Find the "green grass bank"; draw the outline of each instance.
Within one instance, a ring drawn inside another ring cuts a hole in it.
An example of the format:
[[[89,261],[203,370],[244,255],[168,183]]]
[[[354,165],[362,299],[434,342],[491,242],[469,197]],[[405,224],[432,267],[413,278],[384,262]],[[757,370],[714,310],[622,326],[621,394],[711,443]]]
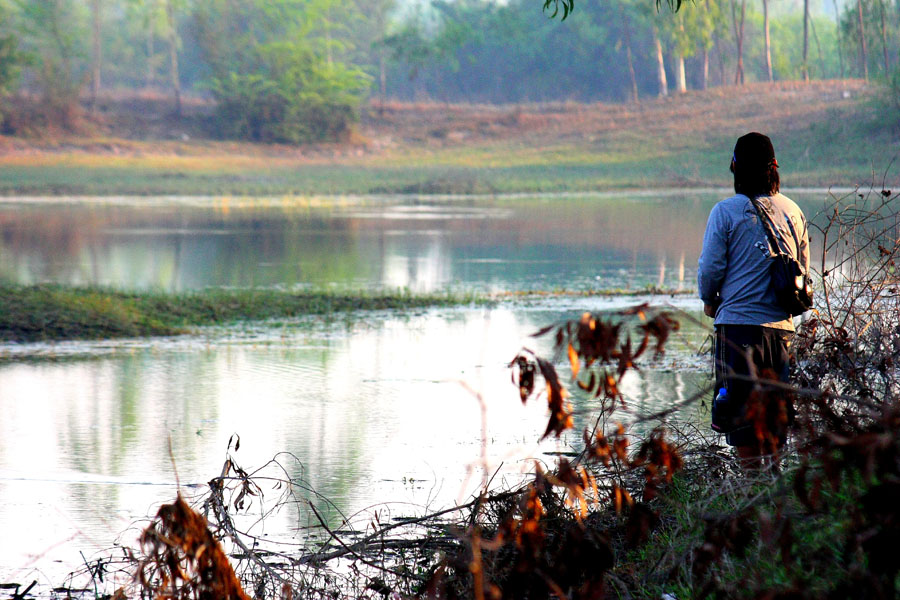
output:
[[[888,181],[899,179],[891,160],[900,154],[899,118],[878,84],[846,80],[836,81],[761,83],[699,91],[633,104],[575,104],[500,106],[425,104],[392,105],[383,111],[367,110],[354,138],[345,144],[301,146],[267,145],[203,139],[180,139],[174,129],[169,137],[136,140],[130,132],[113,129],[100,136],[72,136],[60,139],[25,139],[0,136],[0,195],[249,195],[374,194],[481,194],[600,191],[653,188],[728,186],[730,149],[739,135],[755,129],[773,137],[784,182],[792,188],[867,185],[888,173]]]
[[[765,472],[695,473],[680,474],[665,491],[665,500],[654,505],[658,515],[658,526],[638,548],[620,548],[620,559],[613,572],[627,587],[634,598],[840,598],[852,586],[854,566],[847,553],[855,532],[853,526],[859,501],[871,486],[855,471],[831,485],[822,486],[817,492],[816,510],[812,511],[797,498],[794,490],[806,484],[798,481],[798,470],[796,464],[785,467],[782,474]]]
[[[447,294],[415,295],[403,292],[365,293],[340,293],[323,291],[295,292],[256,289],[250,290],[211,290],[178,294],[125,292],[94,288],[71,288],[54,285],[19,286],[15,285],[0,285],[0,342],[19,342],[177,335],[188,332],[191,327],[226,324],[310,315],[328,315],[360,310],[411,309],[439,306],[448,306],[487,301],[479,297]]]

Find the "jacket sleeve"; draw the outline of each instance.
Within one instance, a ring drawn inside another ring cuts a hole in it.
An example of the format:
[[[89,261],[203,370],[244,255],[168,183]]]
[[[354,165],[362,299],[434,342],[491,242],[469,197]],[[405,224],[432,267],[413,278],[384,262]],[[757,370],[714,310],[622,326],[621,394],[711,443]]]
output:
[[[728,226],[724,212],[718,203],[712,210],[709,217],[704,235],[703,244],[698,266],[698,285],[699,295],[705,304],[716,304],[718,294],[725,276],[727,265]]]

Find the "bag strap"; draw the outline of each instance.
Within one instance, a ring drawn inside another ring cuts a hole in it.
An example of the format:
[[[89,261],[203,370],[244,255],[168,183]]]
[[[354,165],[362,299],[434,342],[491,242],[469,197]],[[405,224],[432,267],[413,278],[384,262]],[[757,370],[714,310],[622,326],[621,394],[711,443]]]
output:
[[[799,256],[794,256],[789,250],[785,253],[786,243],[784,240],[777,232],[774,227],[774,221],[767,211],[761,209],[755,199],[750,199],[751,203],[754,207],[758,217],[762,221],[770,243],[773,245],[777,254],[786,254],[791,257],[799,263]],[[801,245],[798,234],[791,219],[786,217],[785,221],[793,239],[798,253]],[[802,264],[800,265],[801,271],[806,272]],[[783,247],[777,243],[779,239],[782,243]]]
[[[778,243],[774,232],[773,231],[774,227],[767,215],[763,216],[764,211],[762,211],[756,201],[748,196],[751,204],[754,208],[762,224],[767,236],[771,248],[775,255],[784,253],[781,247]]]
[[[800,238],[794,225],[793,221],[789,217],[785,219],[786,224],[790,230],[790,231],[795,243],[795,247],[797,248],[798,252],[797,259],[799,263],[799,253],[801,245]]]

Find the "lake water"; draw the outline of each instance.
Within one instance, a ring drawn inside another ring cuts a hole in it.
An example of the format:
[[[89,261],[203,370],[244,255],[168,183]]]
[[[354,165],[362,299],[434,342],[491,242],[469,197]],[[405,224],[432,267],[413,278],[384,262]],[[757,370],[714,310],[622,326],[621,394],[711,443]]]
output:
[[[187,290],[212,286],[338,286],[354,288],[408,288],[416,292],[457,288],[482,290],[639,288],[648,285],[691,286],[706,216],[718,193],[689,195],[609,195],[590,197],[425,200],[414,198],[237,199],[233,198],[71,199],[0,203],[0,277],[23,283],[49,281],[79,285],[90,284],[137,289]]]
[[[591,311],[617,310],[646,298],[553,297],[535,300],[503,300],[495,306],[361,314],[329,321],[312,319],[200,331],[195,335],[153,340],[0,346],[0,581],[59,583],[63,575],[116,541],[131,545],[138,532],[135,522],[174,497],[176,477],[190,494],[220,472],[230,436],[240,434],[241,447],[233,456],[245,468],[259,467],[279,453],[287,471],[336,504],[329,517],[356,515],[354,523],[370,518],[374,506],[384,515],[411,515],[467,499],[479,486],[484,469],[498,473],[496,483],[513,481],[537,459],[551,463],[549,452],[567,451],[593,419],[594,403],[576,394],[577,426],[574,435],[537,444],[547,419],[543,399],[521,406],[506,364],[524,345],[549,356],[549,340],[528,337],[542,326]],[[0,203],[0,277],[8,280],[180,291],[211,286],[261,286],[480,291],[636,289],[652,286],[693,288],[705,217],[722,192],[467,199],[378,198],[273,199],[194,198],[8,199]],[[708,384],[707,359],[701,354],[707,330],[687,322],[663,359],[652,361],[623,383],[629,408],[618,416],[626,421],[688,399]],[[273,536],[298,537],[303,517],[285,513],[265,524]],[[690,297],[652,298],[697,317],[700,303]],[[681,420],[701,420],[694,405],[676,415]],[[815,196],[803,208],[815,213]]]

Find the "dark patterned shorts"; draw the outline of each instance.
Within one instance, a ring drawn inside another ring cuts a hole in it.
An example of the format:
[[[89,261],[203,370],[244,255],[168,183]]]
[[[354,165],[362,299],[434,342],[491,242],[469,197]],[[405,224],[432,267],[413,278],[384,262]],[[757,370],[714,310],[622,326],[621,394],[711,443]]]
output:
[[[726,442],[732,446],[753,446],[758,444],[757,433],[744,419],[747,401],[755,385],[751,378],[751,368],[758,375],[768,374],[772,378],[785,383],[789,383],[790,359],[789,347],[794,332],[784,330],[752,325],[725,325],[716,325],[714,366],[715,376],[714,398],[720,388],[725,387],[728,392],[728,403],[733,414],[736,427],[726,435]],[[774,433],[782,445],[786,439],[786,428],[778,427]],[[792,420],[794,408],[788,400],[787,412]],[[776,428],[774,422],[771,427]]]

